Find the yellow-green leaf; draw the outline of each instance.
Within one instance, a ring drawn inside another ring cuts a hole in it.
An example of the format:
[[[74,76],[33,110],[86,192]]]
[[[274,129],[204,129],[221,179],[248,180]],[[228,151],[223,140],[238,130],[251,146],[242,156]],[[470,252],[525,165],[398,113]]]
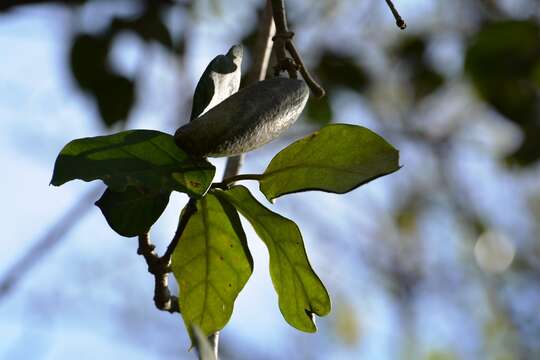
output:
[[[225,191],[219,190],[211,191],[215,195],[228,201],[235,206],[240,213],[251,223],[256,232],[268,248],[270,260],[270,273],[274,286],[279,298],[279,307],[286,321],[297,329],[308,332],[316,332],[316,327],[314,323],[313,314],[323,316],[329,313],[331,306],[328,294],[324,286],[310,265],[304,246],[302,237],[297,225],[292,221],[271,211],[258,202],[244,186],[235,186]]]
[[[196,325],[207,335],[216,332],[224,327],[232,314],[234,301],[252,273],[253,265],[239,217],[235,208],[210,193],[197,202],[197,210],[188,222],[172,257],[172,270],[180,288],[179,303],[182,315],[188,331],[192,334],[192,327]]]
[[[260,179],[260,189],[270,201],[285,194],[311,190],[320,190],[335,193],[345,193],[354,189],[359,186],[377,178],[399,170],[399,152],[381,137],[373,132],[363,127],[345,124],[333,124],[324,127],[317,132],[295,142],[284,149],[274,157]]]

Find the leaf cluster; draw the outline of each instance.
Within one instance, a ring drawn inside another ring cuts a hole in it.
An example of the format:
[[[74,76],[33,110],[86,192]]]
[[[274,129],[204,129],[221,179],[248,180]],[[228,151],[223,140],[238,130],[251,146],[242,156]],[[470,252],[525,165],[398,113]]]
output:
[[[376,178],[399,170],[399,152],[378,135],[363,127],[345,124],[332,124],[287,146],[275,156],[262,174],[245,174],[214,183],[215,167],[206,159],[187,152],[177,145],[172,135],[152,130],[130,130],[106,136],[78,139],[67,144],[61,151],[56,161],[51,184],[58,186],[75,179],[86,181],[101,180],[107,185],[107,190],[96,203],[112,229],[122,236],[131,237],[147,233],[166,208],[171,191],[186,193],[195,205],[195,211],[182,211],[180,215],[184,227],[174,240],[170,267],[179,285],[179,307],[188,330],[193,337],[195,327],[207,335],[222,329],[230,318],[236,298],[248,280],[253,270],[253,262],[239,215],[248,221],[268,249],[270,260],[270,275],[278,297],[279,307],[284,318],[290,325],[302,331],[315,332],[314,315],[323,316],[330,312],[330,298],[322,282],[310,264],[299,228],[294,222],[272,211],[258,201],[246,187],[233,184],[239,180],[258,180],[260,190],[269,201],[288,194],[316,190],[340,194],[348,192]],[[199,83],[194,97],[204,105],[212,102],[204,97],[217,96],[231,90],[230,81],[216,81],[211,84],[207,80]],[[232,72],[215,73],[207,79],[236,75]],[[283,110],[271,109],[267,112],[276,116]],[[257,101],[253,100],[251,105],[256,111]],[[285,106],[278,102],[276,107]],[[197,117],[192,123],[200,121]]]

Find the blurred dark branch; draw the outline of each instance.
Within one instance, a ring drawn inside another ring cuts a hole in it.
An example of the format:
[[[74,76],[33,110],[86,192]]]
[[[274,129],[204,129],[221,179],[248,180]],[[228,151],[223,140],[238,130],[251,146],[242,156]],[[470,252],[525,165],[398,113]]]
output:
[[[276,73],[286,70],[291,78],[297,78],[297,70],[301,74],[315,97],[319,98],[324,96],[325,92],[324,88],[316,82],[307,69],[293,41],[294,33],[289,31],[285,9],[284,0],[271,0],[272,8],[276,29],[276,34],[273,39],[275,46],[276,55],[278,62],[274,69]],[[286,56],[288,51],[291,57]]]
[[[96,198],[104,191],[101,186],[91,190],[79,199],[74,206],[67,211],[47,232],[44,236],[40,238],[8,269],[3,277],[0,281],[0,300],[4,297],[23,279],[25,275],[45,257],[69,232],[82,218],[91,208]]]
[[[196,204],[194,199],[190,199],[180,217],[178,225],[175,234],[162,258],[155,253],[155,248],[150,239],[148,233],[139,235],[139,245],[137,253],[145,258],[148,268],[148,272],[155,276],[154,301],[156,306],[159,310],[166,311],[171,313],[180,312],[178,297],[172,296],[168,284],[168,275],[171,271],[170,267],[172,254],[178,243],[182,234],[186,227],[189,220],[193,214],[197,211]]]
[[[72,6],[76,6],[85,4],[89,0],[2,0],[0,3],[0,12],[7,11],[20,6],[39,5],[53,5]],[[145,0],[146,4],[151,6],[172,5],[180,5],[185,6],[191,4],[193,0]]]
[[[62,5],[66,6],[77,5],[81,3],[80,1],[66,0],[3,0],[0,4],[0,11],[6,11],[19,6],[36,5],[41,5],[45,4],[52,5]]]

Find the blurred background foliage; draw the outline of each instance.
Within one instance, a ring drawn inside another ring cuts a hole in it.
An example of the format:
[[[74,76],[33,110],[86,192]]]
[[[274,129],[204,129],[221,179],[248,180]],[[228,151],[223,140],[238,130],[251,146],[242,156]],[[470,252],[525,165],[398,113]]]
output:
[[[311,98],[300,122],[276,145],[248,156],[245,170],[258,169],[285,143],[330,122],[348,122],[367,126],[380,133],[401,150],[403,170],[343,198],[309,194],[282,201],[285,208],[298,219],[315,255],[315,267],[329,287],[334,303],[332,316],[319,322],[320,333],[307,336],[263,323],[254,325],[247,316],[236,327],[244,330],[223,334],[223,358],[352,359],[540,359],[540,119],[540,8],[537,0],[395,1],[409,27],[404,33],[396,29],[383,1],[334,0],[330,1],[288,0],[289,20],[307,65],[328,92],[323,99]],[[23,16],[29,8],[56,7],[69,14],[61,41],[67,42],[65,65],[77,91],[89,98],[103,132],[134,126],[129,119],[160,84],[147,69],[156,52],[175,60],[163,71],[176,72],[173,103],[159,103],[174,110],[174,114],[156,126],[172,131],[187,119],[194,84],[200,75],[188,71],[203,68],[213,56],[239,41],[247,47],[244,74],[249,67],[262,1],[239,2],[214,0],[192,1],[156,0],[108,1],[1,1],[0,18]],[[147,327],[163,336],[144,358],[186,357],[187,343],[178,340],[183,329],[180,322],[165,321],[150,309],[137,321],[137,303],[129,305],[130,320],[121,322],[124,336],[137,343]],[[253,326],[284,335],[275,347],[265,336],[243,339]],[[136,60],[125,66],[118,66],[118,49],[127,49],[123,41],[133,45]],[[149,286],[132,297],[151,304]],[[140,282],[151,283],[151,278],[142,272]],[[239,317],[244,310],[239,304],[234,314]],[[214,36],[213,49],[204,38]],[[258,297],[245,299],[257,307]],[[211,50],[199,50],[205,43]],[[104,258],[100,264],[114,261]]]

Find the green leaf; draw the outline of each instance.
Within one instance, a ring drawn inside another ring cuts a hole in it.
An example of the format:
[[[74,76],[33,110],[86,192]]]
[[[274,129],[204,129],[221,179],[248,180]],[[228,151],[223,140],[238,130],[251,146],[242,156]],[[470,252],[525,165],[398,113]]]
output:
[[[99,112],[104,123],[107,127],[111,127],[116,124],[125,121],[129,115],[135,101],[136,87],[135,82],[110,70],[108,62],[108,56],[114,37],[112,32],[107,31],[101,34],[92,35],[86,34],[79,34],[73,40],[70,56],[70,64],[73,75],[82,90],[89,93],[95,99]]]
[[[119,192],[107,189],[99,200],[94,204],[99,207],[111,228],[121,236],[129,237],[133,237],[143,233],[148,232],[151,227],[158,219],[166,208],[169,200],[170,192],[163,193],[132,187],[128,187],[125,191]]]
[[[319,190],[336,193],[345,193],[354,189],[359,186],[377,178],[399,170],[399,152],[381,137],[369,130],[359,126],[343,124],[334,124],[324,127],[319,131],[295,142],[284,149],[275,156],[260,179],[260,189],[270,201],[285,194],[311,190]]]
[[[192,336],[192,326],[197,325],[207,336],[223,328],[232,314],[234,301],[252,273],[253,263],[239,217],[235,208],[210,193],[197,202],[197,211],[189,220],[172,257],[172,269],[180,288],[179,304],[186,327]]]
[[[135,102],[136,86],[135,82],[123,76],[108,72],[106,72],[98,84],[93,90],[93,94],[96,100],[97,106],[103,121],[109,128],[115,124],[126,120]]]
[[[215,174],[215,169],[210,163],[203,159],[192,159],[184,151],[177,147],[172,136],[158,131],[146,130],[130,130],[107,136],[77,139],[67,144],[60,153],[56,161],[51,184],[58,186],[75,179],[90,181],[100,179],[114,191],[123,191],[128,186],[142,187],[161,192],[180,191],[197,197],[205,194]]]
[[[478,92],[483,98],[499,112],[515,123],[521,126],[538,121],[539,88],[533,77],[535,68],[540,60],[540,24],[532,20],[508,20],[493,22],[486,22],[472,38],[469,46],[466,51],[464,69]]]
[[[232,203],[237,209],[252,225],[256,232],[268,248],[270,260],[270,272],[273,283],[279,298],[279,307],[286,321],[294,327],[302,331],[315,332],[316,328],[313,319],[313,314],[323,316],[329,313],[331,306],[328,294],[323,284],[313,270],[308,260],[302,237],[297,225],[292,221],[271,211],[260,204],[244,186],[235,186],[226,191],[215,190],[211,193]]]
[[[427,59],[427,51],[429,44],[426,37],[419,35],[408,35],[410,36],[400,37],[399,43],[391,50],[393,57],[404,65],[403,72],[410,83],[411,91],[414,97],[414,100],[418,102],[437,91],[444,83],[445,79],[432,65]]]
[[[320,79],[323,84],[333,87],[342,86],[357,92],[362,92],[367,88],[371,81],[362,64],[354,57],[350,55],[338,53],[331,50],[325,51],[318,64],[314,72]]]

